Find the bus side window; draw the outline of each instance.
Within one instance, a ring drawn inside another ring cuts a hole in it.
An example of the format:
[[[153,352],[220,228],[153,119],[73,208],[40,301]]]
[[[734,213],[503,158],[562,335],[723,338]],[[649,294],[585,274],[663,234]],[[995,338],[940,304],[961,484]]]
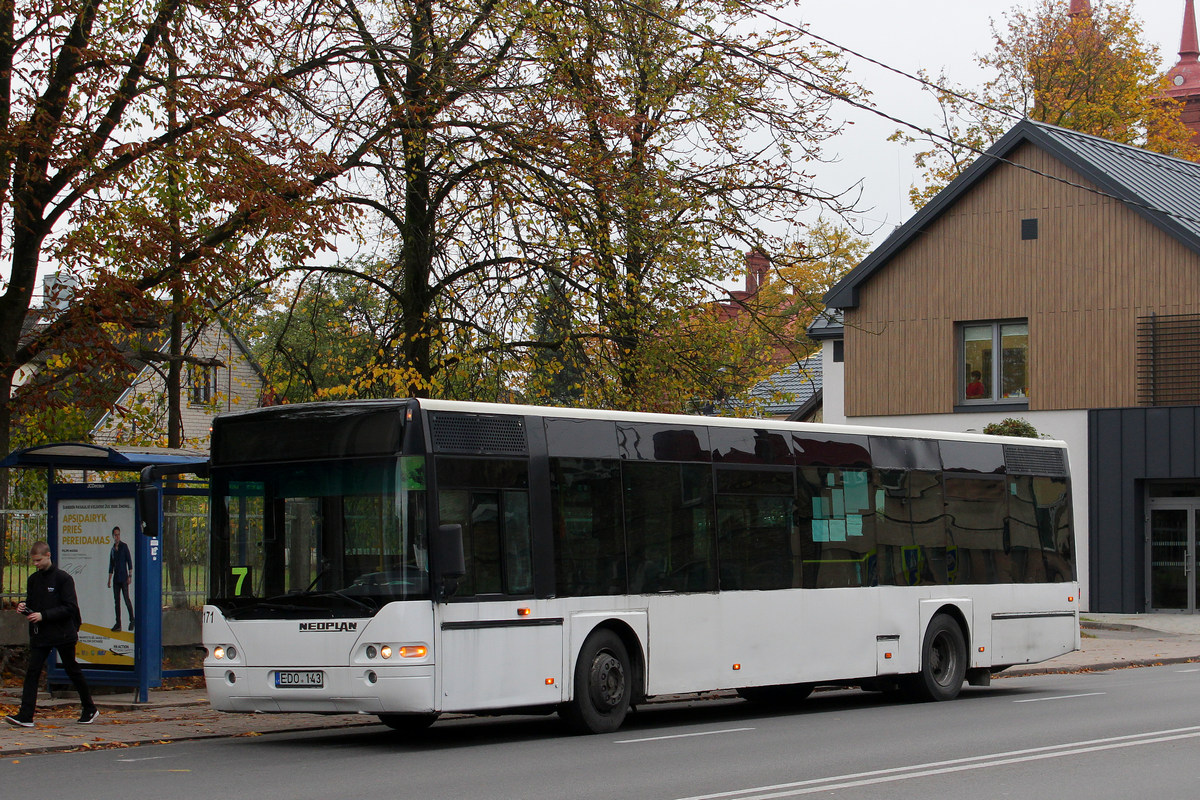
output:
[[[477,459],[442,457],[437,460],[440,524],[459,524],[462,528],[466,573],[460,582],[457,597],[486,595],[526,595],[532,593],[532,566],[527,467],[524,461],[508,459]]]
[[[794,498],[793,470],[732,468],[718,466],[716,470],[718,554],[720,569],[720,589],[725,590],[764,590],[800,587],[799,572],[795,567],[802,557],[798,548],[793,552],[794,539],[792,535]]]
[[[685,592],[715,591],[717,587],[715,530],[712,520],[712,470],[709,464],[625,462],[623,466],[623,494],[628,552],[630,593]]]
[[[952,582],[960,584],[987,584],[1009,579],[1009,562],[1004,547],[1007,512],[1005,497],[1008,491],[1006,480],[1001,476],[970,474],[956,474],[947,472],[944,478],[949,550],[953,553],[955,569],[951,575]]]
[[[800,468],[797,501],[797,522],[804,553],[804,587],[811,588],[852,587],[874,585],[876,581],[876,527],[872,509],[868,470],[808,466]]]
[[[621,506],[621,479],[620,464],[617,460],[550,458],[552,516],[555,546],[556,594],[563,597],[624,594],[626,590],[626,558]]]
[[[1074,555],[1072,548],[1071,505],[1066,478],[1036,477],[1034,483],[1038,507],[1039,536],[1046,572],[1046,580],[1054,582],[1071,581],[1075,579]]]

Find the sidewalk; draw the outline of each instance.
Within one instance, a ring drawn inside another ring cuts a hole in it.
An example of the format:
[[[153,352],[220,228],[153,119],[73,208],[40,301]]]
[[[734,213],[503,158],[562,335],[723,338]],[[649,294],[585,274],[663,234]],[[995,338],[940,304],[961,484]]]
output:
[[[0,757],[10,759],[31,753],[129,747],[145,744],[219,737],[252,736],[285,731],[297,731],[378,724],[377,717],[356,715],[264,714],[227,714],[210,709],[203,689],[152,690],[148,704],[133,704],[132,693],[97,696],[101,716],[95,724],[85,726],[75,723],[80,707],[72,700],[41,700],[35,728],[25,729],[0,724]],[[1107,670],[1128,667],[1200,661],[1200,615],[1130,615],[1084,614],[1082,650],[1040,664],[1011,668],[1003,676]],[[19,688],[0,690],[0,706],[5,714],[14,712],[19,701]]]

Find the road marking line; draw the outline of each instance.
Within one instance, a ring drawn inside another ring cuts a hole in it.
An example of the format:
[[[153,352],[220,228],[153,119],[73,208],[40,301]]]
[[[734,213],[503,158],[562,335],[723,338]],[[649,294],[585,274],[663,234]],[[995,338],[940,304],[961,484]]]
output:
[[[732,797],[741,800],[767,800],[896,781],[1059,757],[1190,738],[1200,738],[1200,725],[1185,728],[1173,729],[1074,742],[893,768],[722,792],[678,799],[683,800],[725,800]]]
[[[659,736],[627,740],[619,740],[614,743],[618,744],[639,743],[674,739],[743,732],[755,730],[755,728],[749,727],[718,730]]]
[[[1195,668],[1197,669],[1192,669],[1178,670],[1175,672],[1182,673],[1191,673],[1200,672],[1200,668]]]
[[[162,759],[167,758],[167,756],[151,756],[153,757],[131,758],[116,759],[117,762],[122,763],[130,763]]]
[[[1090,693],[1085,693],[1069,695],[1064,695],[1048,697],[1023,699],[1012,701],[1015,703],[1026,703],[1066,699],[1072,699],[1084,697],[1097,696],[1106,694],[1106,692],[1092,692]]]

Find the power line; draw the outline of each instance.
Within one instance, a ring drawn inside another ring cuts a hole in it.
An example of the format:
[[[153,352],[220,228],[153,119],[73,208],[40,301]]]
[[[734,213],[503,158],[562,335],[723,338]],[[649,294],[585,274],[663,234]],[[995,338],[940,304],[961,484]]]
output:
[[[789,73],[760,58],[749,49],[722,39],[716,39],[698,30],[666,17],[634,0],[618,0],[624,5],[658,20],[703,43],[730,55],[747,61],[788,82],[798,83],[803,87],[950,145],[1076,189],[1178,220],[1200,225],[1200,219],[1113,194],[1102,189],[1078,183],[999,156],[962,141],[885,112],[875,106],[852,98],[830,88]],[[932,88],[961,97],[953,92],[897,69],[819,36],[806,29],[779,19],[742,0],[737,0],[738,4],[752,13],[761,15],[838,49],[851,53]]]

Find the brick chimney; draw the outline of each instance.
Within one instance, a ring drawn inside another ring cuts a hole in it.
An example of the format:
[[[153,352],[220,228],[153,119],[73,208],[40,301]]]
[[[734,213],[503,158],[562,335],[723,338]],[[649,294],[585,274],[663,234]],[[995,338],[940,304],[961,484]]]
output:
[[[769,261],[765,254],[758,251],[751,251],[745,256],[746,270],[746,290],[747,296],[753,296],[764,283],[769,265]]]

